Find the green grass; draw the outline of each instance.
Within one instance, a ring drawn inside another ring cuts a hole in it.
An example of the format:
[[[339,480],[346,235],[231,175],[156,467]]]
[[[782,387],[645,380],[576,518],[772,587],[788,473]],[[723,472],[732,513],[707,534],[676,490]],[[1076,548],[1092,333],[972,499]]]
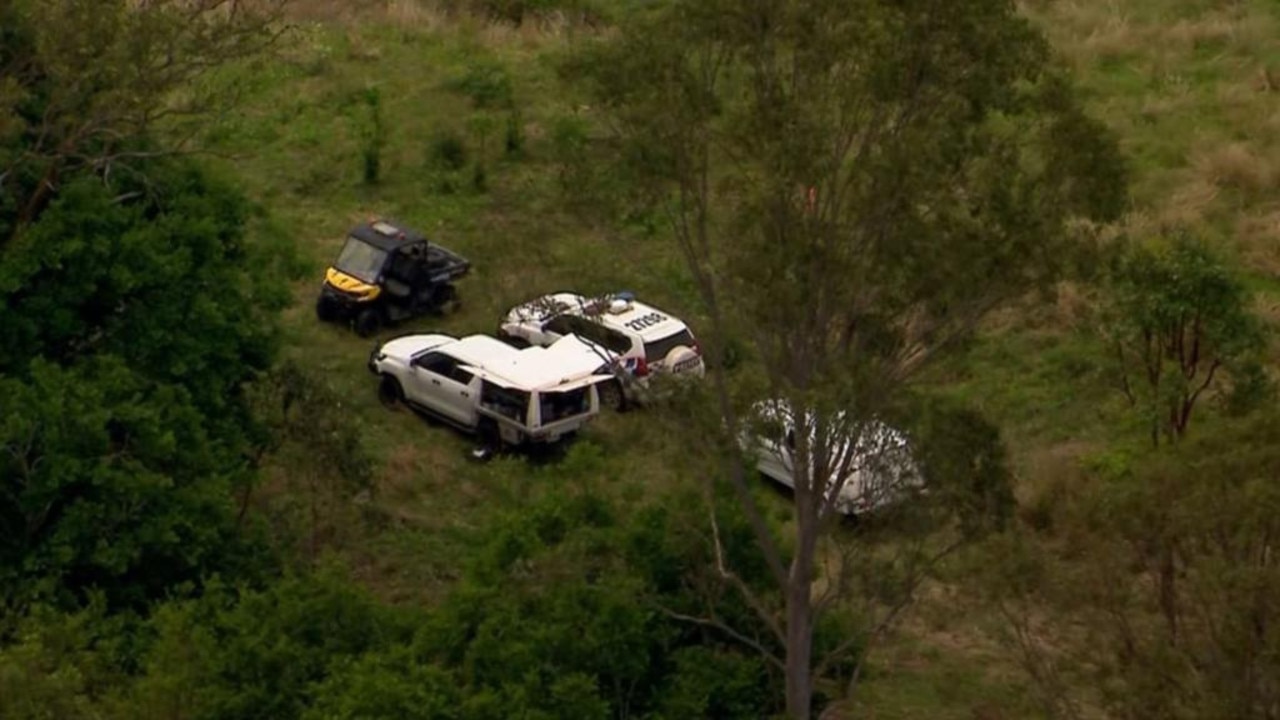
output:
[[[590,198],[561,188],[551,140],[558,122],[591,113],[556,80],[551,61],[568,43],[558,33],[489,28],[470,21],[439,25],[375,16],[355,25],[305,23],[289,40],[284,60],[253,73],[254,101],[219,134],[224,166],[297,242],[305,272],[293,284],[295,303],[284,315],[286,353],[336,393],[379,465],[377,501],[390,518],[388,526],[349,551],[364,578],[391,600],[429,601],[447,589],[458,569],[451,563],[467,532],[497,507],[516,506],[552,476],[533,462],[516,458],[479,466],[466,459],[467,439],[406,412],[390,413],[378,404],[364,363],[374,342],[315,320],[312,307],[323,269],[339,248],[346,228],[372,215],[394,216],[472,259],[475,271],[460,283],[463,310],[445,319],[417,319],[380,336],[436,329],[455,334],[492,331],[501,312],[517,301],[560,288],[596,292],[626,288],[700,326],[688,278],[662,234],[648,235],[620,210],[612,221],[574,209]],[[1280,224],[1257,221],[1280,210],[1275,195],[1280,163],[1280,122],[1274,112],[1279,95],[1252,89],[1259,67],[1280,67],[1280,10],[1266,0],[1225,5],[1204,0],[1067,0],[1034,3],[1031,12],[1079,75],[1093,110],[1117,131],[1133,163],[1135,210],[1129,229],[1140,234],[1174,219],[1215,225],[1250,266],[1252,289],[1280,296]],[[1119,395],[1104,384],[1098,341],[1050,319],[987,331],[966,356],[939,369],[928,379],[981,409],[1002,426],[1021,478],[1034,482],[1047,463],[1074,465],[1086,449],[1106,443],[1119,410]],[[859,716],[882,718],[1029,717],[1035,712],[1017,670],[981,642],[958,642],[926,630],[899,636],[875,660],[857,702]],[[675,419],[649,412],[601,416],[586,435],[607,457],[602,476],[637,478],[654,488],[694,482],[702,470],[696,443]],[[466,93],[468,73],[477,67],[504,69],[526,143],[518,158],[502,152],[507,110],[477,106]],[[361,133],[368,121],[361,94],[371,86],[379,89],[386,132],[379,185],[362,183]],[[432,143],[444,134],[464,142],[469,164],[451,174],[432,163]],[[484,163],[489,187],[481,193],[470,182],[477,158]],[[761,490],[772,512],[785,513],[785,498]],[[957,633],[984,640],[979,616]],[[1248,154],[1223,154],[1231,142],[1246,143]]]

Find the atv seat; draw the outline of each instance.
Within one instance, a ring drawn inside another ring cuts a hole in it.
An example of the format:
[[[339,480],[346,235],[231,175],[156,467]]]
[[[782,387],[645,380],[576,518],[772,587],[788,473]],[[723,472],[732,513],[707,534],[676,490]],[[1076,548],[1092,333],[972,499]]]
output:
[[[406,298],[410,295],[411,289],[406,283],[390,278],[386,278],[383,283],[385,291],[390,295],[399,298]]]

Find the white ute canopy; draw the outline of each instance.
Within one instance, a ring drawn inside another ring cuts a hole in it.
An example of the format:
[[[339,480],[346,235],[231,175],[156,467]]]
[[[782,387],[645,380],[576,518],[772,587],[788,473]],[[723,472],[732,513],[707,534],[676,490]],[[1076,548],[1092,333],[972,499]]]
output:
[[[486,381],[511,389],[539,392],[566,392],[603,381],[613,379],[613,375],[596,373],[607,362],[593,346],[574,335],[567,335],[547,347],[530,347],[518,350],[487,336],[473,336],[464,339],[449,349],[467,364],[463,367]]]

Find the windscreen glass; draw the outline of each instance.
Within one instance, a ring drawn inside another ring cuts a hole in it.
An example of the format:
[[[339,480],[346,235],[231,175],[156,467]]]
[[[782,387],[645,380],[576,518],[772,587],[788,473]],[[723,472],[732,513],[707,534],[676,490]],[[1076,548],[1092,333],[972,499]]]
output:
[[[386,252],[354,237],[349,237],[336,263],[337,269],[366,283],[373,284],[377,282],[379,274],[385,262]]]

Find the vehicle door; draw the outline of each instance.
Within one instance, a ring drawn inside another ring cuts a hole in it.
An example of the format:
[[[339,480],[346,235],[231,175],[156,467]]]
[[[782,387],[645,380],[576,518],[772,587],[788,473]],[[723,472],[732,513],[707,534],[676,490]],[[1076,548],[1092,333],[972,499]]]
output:
[[[755,445],[755,452],[759,470],[767,476],[789,487],[794,487],[794,480],[792,455],[795,446],[794,431],[791,427],[784,428],[776,422],[768,422],[762,430]]]
[[[470,372],[461,367],[462,363],[455,358],[441,351],[432,351],[419,356],[411,362],[412,388],[405,386],[405,391],[418,404],[448,420],[467,427],[473,426],[475,422],[475,402],[473,383],[474,378]]]
[[[419,263],[409,255],[408,248],[400,248],[391,254],[388,260],[383,280],[384,291],[387,295],[387,301],[404,307],[413,303],[415,290],[417,285],[421,284]]]

